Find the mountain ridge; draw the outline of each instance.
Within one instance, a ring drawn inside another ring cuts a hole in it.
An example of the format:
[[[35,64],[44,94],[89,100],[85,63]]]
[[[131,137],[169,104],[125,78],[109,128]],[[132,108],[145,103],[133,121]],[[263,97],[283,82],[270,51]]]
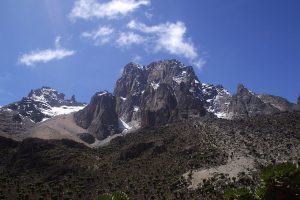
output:
[[[100,140],[108,139],[112,136],[133,131],[143,127],[148,127],[159,126],[182,121],[187,121],[195,119],[201,120],[207,118],[214,118],[235,119],[252,117],[258,115],[270,114],[280,112],[300,110],[300,105],[295,104],[290,102],[284,98],[267,94],[257,94],[251,91],[241,84],[238,85],[236,93],[232,94],[221,85],[217,85],[202,83],[197,76],[193,68],[173,59],[174,60],[162,60],[153,62],[146,66],[143,66],[132,62],[125,65],[122,75],[116,82],[113,93],[106,91],[96,93],[91,99],[89,104],[85,104],[77,102],[74,95],[69,99],[65,99],[65,95],[51,88],[46,86],[29,92],[28,96],[19,101],[0,108],[0,111],[13,112],[16,119],[20,117],[19,121],[9,123],[17,123],[26,130],[25,127],[38,126],[38,130],[47,125],[60,124],[62,127],[62,122],[56,123],[47,123],[39,125],[35,124],[62,114],[74,113],[73,122],[62,118],[54,119],[65,121],[70,130],[76,130],[67,133],[79,137],[94,137],[93,141],[96,143]],[[61,127],[54,127],[55,132],[62,131]],[[13,118],[7,115],[7,119],[12,120]],[[83,129],[86,131],[76,132]]]

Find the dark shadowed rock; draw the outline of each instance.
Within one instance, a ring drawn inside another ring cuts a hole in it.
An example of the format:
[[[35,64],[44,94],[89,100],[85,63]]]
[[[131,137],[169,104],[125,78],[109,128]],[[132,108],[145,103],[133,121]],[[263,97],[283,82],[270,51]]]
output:
[[[95,137],[92,135],[88,133],[80,133],[76,135],[83,141],[89,144],[91,144],[95,142]]]
[[[176,115],[176,109],[177,103],[176,98],[171,87],[169,85],[165,84],[161,84],[155,89],[151,87],[148,87],[143,96],[143,100],[141,106],[142,110],[141,111],[141,123],[143,127],[149,126],[162,125],[172,121],[172,120]]]
[[[114,96],[106,91],[102,92],[97,92],[92,98],[90,103],[82,110],[74,114],[74,117],[76,124],[86,129],[91,133],[98,139],[104,139],[108,136],[118,133],[118,116],[115,110],[116,106],[116,100]]]

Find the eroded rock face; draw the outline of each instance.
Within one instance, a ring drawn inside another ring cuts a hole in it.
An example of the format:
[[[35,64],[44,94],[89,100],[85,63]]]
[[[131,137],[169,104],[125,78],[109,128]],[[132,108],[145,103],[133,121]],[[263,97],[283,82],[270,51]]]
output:
[[[148,126],[162,125],[171,122],[173,118],[175,118],[177,113],[176,110],[177,105],[177,101],[172,89],[169,85],[165,84],[161,84],[155,89],[151,87],[148,87],[143,96],[141,106],[142,110],[141,111],[141,120],[142,124],[141,124],[143,127]]]
[[[231,102],[230,101],[229,111],[232,118],[236,118],[251,117],[260,114],[269,114],[281,111],[268,103],[265,103],[258,97],[252,92],[247,89],[244,85],[240,84],[237,89],[237,93],[233,96]]]
[[[116,83],[114,94],[116,98],[116,110],[120,118],[126,122],[137,121],[140,119],[140,110],[139,110],[141,102],[141,97],[146,87],[146,79],[147,81],[145,70],[143,66],[133,63],[128,63],[124,68],[122,76]]]
[[[97,92],[92,98],[90,103],[82,110],[74,114],[74,117],[76,124],[83,128],[87,129],[91,133],[92,133],[95,138],[100,139],[104,139],[108,136],[118,133],[118,116],[115,110],[116,106],[116,100],[114,96],[106,91],[102,92]]]
[[[205,110],[203,106],[204,100],[201,88],[201,84],[196,75],[192,67],[186,66],[175,60],[165,60],[152,63],[146,67],[131,63],[125,66],[122,77],[117,81],[114,93],[117,100],[117,112],[120,118],[129,124],[134,122],[140,126],[146,126],[161,125],[176,120],[183,119],[187,119],[191,117],[199,117],[205,115]]]
[[[293,107],[293,104],[291,103],[286,99],[282,97],[266,94],[258,94],[257,96],[265,103],[270,104],[274,107],[281,111],[292,111]]]

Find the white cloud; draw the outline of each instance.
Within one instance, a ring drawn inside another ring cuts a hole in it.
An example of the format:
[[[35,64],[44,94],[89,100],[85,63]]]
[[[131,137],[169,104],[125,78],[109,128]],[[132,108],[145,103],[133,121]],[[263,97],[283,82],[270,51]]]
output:
[[[75,54],[75,51],[62,48],[61,49],[60,42],[61,37],[57,37],[55,40],[55,49],[38,50],[32,51],[28,53],[23,55],[18,59],[18,63],[23,64],[29,66],[33,66],[37,63],[46,63],[53,60],[60,60],[66,57],[71,56]]]
[[[155,52],[166,52],[173,55],[182,56],[186,58],[197,67],[200,68],[205,64],[205,61],[200,57],[196,49],[190,38],[186,38],[186,33],[187,29],[184,23],[179,21],[175,23],[171,23],[169,22],[152,26],[148,26],[142,23],[139,23],[135,21],[130,21],[127,26],[129,29],[139,31],[148,35],[150,39],[149,40],[153,43]]]
[[[146,39],[142,37],[142,36],[132,32],[121,32],[116,42],[119,46],[130,46],[134,44],[142,44]]]
[[[193,61],[192,64],[199,69],[202,69],[205,64],[206,64],[206,60],[205,60],[202,58],[198,58],[198,60]]]
[[[93,40],[95,45],[102,45],[109,42],[111,40],[112,36],[113,32],[114,34],[114,29],[107,26],[100,26],[97,30],[89,32],[85,32],[80,35],[85,38],[91,39]]]
[[[130,13],[133,12],[140,7],[150,5],[151,0],[112,0],[102,3],[97,2],[99,1],[93,0],[77,0],[75,3],[73,8],[69,16],[71,19],[80,18],[87,20],[94,18],[106,18],[110,19],[119,17],[120,16],[125,16]]]
[[[133,62],[137,63],[141,62],[142,58],[141,56],[137,55],[135,55],[132,60]]]

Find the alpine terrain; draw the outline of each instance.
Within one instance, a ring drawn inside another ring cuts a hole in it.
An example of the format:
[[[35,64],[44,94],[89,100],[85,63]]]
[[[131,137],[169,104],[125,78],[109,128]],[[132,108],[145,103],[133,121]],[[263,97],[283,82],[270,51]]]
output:
[[[197,76],[193,68],[185,65],[177,60],[160,60],[144,66],[132,62],[125,66],[121,76],[116,82],[113,92],[99,91],[94,94],[88,104],[77,102],[74,95],[69,99],[65,99],[65,95],[49,87],[31,90],[27,96],[16,102],[0,107],[0,199],[103,199],[120,195],[119,199],[256,199],[300,199],[300,97],[293,103],[282,97],[266,94],[255,93],[242,84],[237,85],[236,93],[232,94],[221,85],[203,83]]]

